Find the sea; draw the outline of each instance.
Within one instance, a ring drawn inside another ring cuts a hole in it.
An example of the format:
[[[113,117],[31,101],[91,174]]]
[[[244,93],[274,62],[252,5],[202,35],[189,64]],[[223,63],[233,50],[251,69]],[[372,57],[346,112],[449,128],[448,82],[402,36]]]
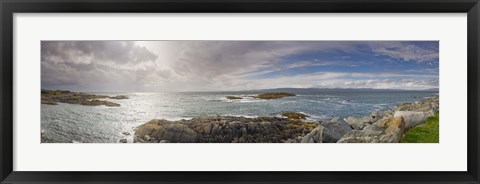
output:
[[[104,95],[126,95],[130,99],[113,100],[115,99],[105,99],[122,105],[120,107],[90,106],[60,103],[56,105],[41,105],[41,125],[42,143],[117,143],[121,138],[133,142],[134,128],[153,119],[164,119],[171,120],[190,119],[194,117],[210,115],[256,117],[263,116],[274,116],[281,117],[282,112],[288,111],[305,113],[310,116],[306,121],[322,121],[337,117],[344,118],[350,116],[365,116],[374,111],[385,110],[403,102],[412,102],[439,95],[438,90],[389,90],[367,89],[277,89],[273,90],[242,91],[228,92],[179,92],[157,93],[114,93],[86,92],[91,94]],[[296,94],[296,96],[286,97],[279,99],[268,100],[256,99],[251,97],[265,92],[287,92]],[[237,100],[229,100],[225,96],[236,96],[244,98]]]

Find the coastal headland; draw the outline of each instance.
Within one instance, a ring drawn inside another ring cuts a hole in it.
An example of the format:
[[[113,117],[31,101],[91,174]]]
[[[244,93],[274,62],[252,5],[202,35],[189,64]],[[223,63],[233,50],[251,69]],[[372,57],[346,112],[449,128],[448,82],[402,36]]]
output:
[[[249,96],[255,99],[264,99],[268,100],[273,99],[277,99],[292,96],[296,96],[296,94],[283,92],[275,92],[271,93],[264,93],[257,95],[253,96]],[[235,96],[226,96],[226,98],[230,100],[234,100],[243,99],[243,97]]]
[[[110,107],[116,107],[120,106],[120,104],[108,101],[98,99],[117,99],[115,100],[124,99],[128,99],[128,97],[123,95],[113,96],[100,95],[96,95],[78,92],[73,92],[66,90],[51,90],[41,89],[41,104],[54,105],[58,105],[58,103],[78,104],[80,105],[95,106],[104,105]]]

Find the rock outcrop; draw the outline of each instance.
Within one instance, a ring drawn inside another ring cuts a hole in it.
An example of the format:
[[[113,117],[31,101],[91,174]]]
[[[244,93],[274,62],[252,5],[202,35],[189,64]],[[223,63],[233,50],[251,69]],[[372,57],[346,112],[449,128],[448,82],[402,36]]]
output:
[[[308,116],[309,118],[309,116],[303,113],[291,112],[284,112],[283,111],[282,116],[289,118],[287,119],[296,120],[303,120],[307,118]]]
[[[405,123],[402,117],[394,117],[396,118],[383,119],[376,122],[366,127],[362,130],[354,130],[344,135],[337,143],[398,143],[403,135],[405,128]]]
[[[360,118],[356,118],[350,117],[345,120],[356,130],[346,133],[337,143],[390,143],[399,142],[406,130],[424,123],[428,117],[434,116],[435,112],[438,112],[439,108],[439,97],[437,96],[432,98],[428,98],[417,102],[401,103],[393,108],[382,112],[375,112],[368,116]]]
[[[335,143],[347,133],[353,130],[351,126],[344,121],[339,118],[333,118],[332,120],[325,122],[321,123],[321,126],[324,127],[323,132],[323,136],[322,142],[327,143]]]
[[[171,121],[160,119],[154,119],[136,128],[135,133],[135,142],[149,142],[151,143],[163,141],[163,142],[182,143],[283,143],[290,139],[294,139],[305,136],[315,128],[316,124],[304,122],[291,122],[288,118],[266,117],[252,118],[224,116],[206,116],[204,117],[199,117],[188,120]]]
[[[230,100],[243,99],[242,97],[234,96],[226,96],[226,98]]]
[[[429,118],[427,117],[433,116],[433,114],[425,113],[426,112],[407,111],[397,111],[396,113],[395,111],[394,117],[403,117],[405,122],[405,125],[406,129],[409,129],[413,127],[423,123],[424,122]]]
[[[348,117],[345,120],[352,128],[356,130],[360,130],[367,126],[368,125],[372,123],[372,122],[371,118],[367,116],[365,117],[350,117],[352,116]]]
[[[126,99],[129,97],[122,95],[116,96],[110,97],[112,96],[100,95],[94,95],[90,94],[73,92],[66,90],[47,90],[41,89],[41,103],[49,105],[58,105],[58,103],[79,104],[81,105],[94,106],[104,105],[110,107],[116,107],[120,106],[120,104],[108,101],[102,100],[98,100],[101,99],[109,98],[112,99]]]
[[[306,143],[335,143],[344,135],[352,130],[351,126],[350,126],[345,122],[344,121],[339,119],[340,118],[333,118],[332,120],[324,122],[319,125],[309,133],[300,139],[294,140],[289,141],[293,143],[295,142]]]
[[[124,95],[119,95],[110,97],[107,98],[114,99],[118,99],[116,100],[124,99],[128,99],[128,96]]]
[[[437,97],[428,98],[421,101],[413,102],[402,103],[393,108],[393,111],[408,111],[427,112],[435,112],[439,111],[439,96],[435,96]]]
[[[314,129],[309,133],[302,138],[301,143],[322,143],[324,138],[323,131],[324,133],[324,127],[322,126],[318,126],[318,127]]]
[[[388,113],[390,112],[382,112],[374,111],[376,112],[372,112],[369,116],[359,117],[352,117],[350,116],[345,119],[345,123],[346,121],[352,128],[356,130],[360,130],[373,123],[377,121],[382,118],[382,117],[392,115]]]
[[[254,98],[263,99],[277,99],[290,96],[296,96],[295,94],[282,92],[277,92],[273,93],[266,93],[260,94],[256,96],[254,96]]]

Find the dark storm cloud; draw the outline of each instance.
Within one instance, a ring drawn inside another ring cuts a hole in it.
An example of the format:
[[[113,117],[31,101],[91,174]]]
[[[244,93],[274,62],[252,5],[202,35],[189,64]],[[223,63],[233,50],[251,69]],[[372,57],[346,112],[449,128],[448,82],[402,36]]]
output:
[[[106,62],[112,62],[118,64],[134,62],[135,63],[157,60],[157,56],[144,47],[134,45],[134,42],[128,41],[42,41],[41,45],[42,53],[41,58],[42,62],[65,63],[84,64]]]
[[[119,88],[135,87],[136,83],[146,79],[145,72],[153,73],[155,75],[157,68],[154,63],[157,58],[156,55],[143,46],[136,45],[131,41],[41,41],[41,63],[42,87],[48,88],[97,89],[108,90],[107,87],[113,87],[117,90],[126,90]],[[131,86],[122,84],[129,81]],[[163,74],[162,77],[168,76],[168,74]],[[148,70],[144,69],[148,66]]]

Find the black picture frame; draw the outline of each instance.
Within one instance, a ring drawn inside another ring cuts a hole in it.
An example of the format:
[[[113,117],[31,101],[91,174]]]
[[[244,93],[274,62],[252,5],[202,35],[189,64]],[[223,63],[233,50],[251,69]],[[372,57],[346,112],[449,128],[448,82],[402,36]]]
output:
[[[479,110],[479,62],[480,6],[478,0],[69,0],[1,0],[1,47],[0,51],[1,59],[1,79],[0,144],[0,183],[466,183],[479,183],[479,128],[478,124]],[[29,172],[13,171],[13,99],[14,93],[13,86],[13,13],[64,13],[155,13],[159,12],[180,13],[347,13],[448,13],[462,12],[468,13],[468,141],[468,171],[464,172]]]

